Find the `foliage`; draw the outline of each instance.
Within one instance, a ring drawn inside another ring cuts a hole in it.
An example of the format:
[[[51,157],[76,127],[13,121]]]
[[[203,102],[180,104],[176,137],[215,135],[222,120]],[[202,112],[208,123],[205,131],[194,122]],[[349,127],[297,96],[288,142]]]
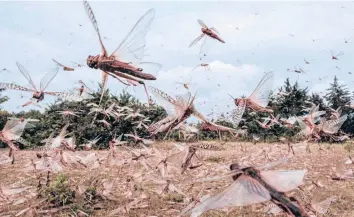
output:
[[[3,103],[9,100],[10,99],[6,96],[2,96],[1,93],[1,92],[5,90],[4,89],[0,89],[0,128],[2,129],[5,125],[8,114],[8,112],[7,111],[3,111],[1,105]],[[4,143],[0,141],[0,148],[5,146],[5,144]]]
[[[75,191],[73,191],[69,188],[68,179],[64,174],[58,174],[60,175],[56,176],[52,183],[51,182],[49,186],[46,186],[40,189],[40,196],[46,198],[48,202],[52,204],[56,207],[63,206],[73,203],[75,196]]]
[[[346,85],[342,85],[338,83],[338,80],[336,76],[334,78],[334,82],[329,85],[331,86],[327,89],[327,93],[324,98],[327,100],[329,108],[330,107],[336,109],[339,107],[342,107],[347,104],[350,103],[350,93],[346,87]]]
[[[26,129],[23,135],[24,139],[36,146],[44,145],[40,142],[48,137],[54,131],[56,137],[64,125],[70,123],[67,132],[73,134],[76,139],[76,144],[83,144],[100,136],[100,139],[95,148],[107,148],[109,140],[122,134],[133,133],[134,128],[140,137],[148,138],[151,137],[144,127],[137,129],[134,123],[142,119],[141,116],[126,120],[124,116],[116,120],[113,118],[107,118],[103,114],[94,112],[90,113],[91,106],[87,106],[93,103],[98,104],[100,100],[101,92],[100,88],[93,94],[93,98],[87,101],[75,102],[61,101],[59,100],[50,105],[43,113],[35,110],[31,110],[27,112],[13,113],[9,114],[7,111],[1,111],[0,116],[0,127],[3,127],[6,122],[7,117],[12,116],[39,119],[39,122],[34,122],[35,128]],[[345,85],[340,85],[336,76],[330,85],[324,98],[315,93],[308,94],[307,88],[303,89],[299,87],[298,83],[291,84],[288,78],[285,80],[284,85],[278,88],[278,92],[273,94],[271,98],[268,106],[274,110],[274,116],[278,115],[282,118],[288,118],[294,116],[300,116],[309,112],[305,109],[311,107],[311,102],[320,106],[320,110],[325,110],[329,111],[329,107],[335,109],[341,106],[344,114],[349,114],[348,119],[344,124],[341,130],[344,132],[354,132],[354,116],[350,114],[352,109],[344,106],[350,103],[350,94]],[[296,127],[290,129],[275,123],[270,129],[265,129],[261,128],[257,121],[262,122],[265,118],[269,117],[269,113],[259,112],[254,112],[247,107],[238,128],[247,129],[248,135],[242,139],[251,140],[253,134],[260,135],[263,140],[270,141],[276,141],[280,137],[291,138],[300,130]],[[163,119],[167,114],[164,109],[153,102],[150,106],[142,103],[133,96],[124,91],[117,95],[111,94],[108,89],[104,95],[100,107],[106,108],[113,104],[121,107],[128,106],[135,111],[140,109],[140,113],[151,120],[145,124],[149,125]],[[214,140],[219,138],[219,132],[201,131],[197,137],[201,140]],[[58,111],[70,110],[78,113],[78,117],[74,116],[63,116],[58,114]],[[217,119],[215,123],[229,127],[233,125],[223,119]],[[221,135],[224,140],[230,140],[235,139],[227,132],[222,132]],[[178,132],[174,132],[168,137],[177,141],[180,137]],[[111,126],[109,129],[97,120],[105,119]],[[161,134],[153,137],[153,139],[160,140],[164,138],[165,134]],[[0,99],[0,103],[7,101],[6,96]],[[200,128],[201,123],[197,123],[196,127]],[[0,147],[5,145],[0,142]],[[96,116],[96,122],[92,121]],[[122,139],[127,140],[127,136]]]
[[[331,83],[329,88],[327,89],[327,93],[324,98],[327,100],[328,106],[334,109],[341,107],[342,111],[342,115],[346,114],[350,114],[352,109],[346,107],[344,106],[350,104],[351,98],[350,93],[347,88],[346,85],[340,84],[339,83],[337,78],[335,75],[333,83]],[[349,115],[348,118],[341,128],[342,131],[346,133],[350,133],[354,132],[354,119],[353,115]]]

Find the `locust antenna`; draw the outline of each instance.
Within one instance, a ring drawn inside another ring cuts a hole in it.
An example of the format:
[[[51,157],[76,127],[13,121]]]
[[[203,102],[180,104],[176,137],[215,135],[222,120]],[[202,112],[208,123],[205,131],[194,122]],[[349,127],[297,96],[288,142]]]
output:
[[[228,94],[234,101],[235,99],[231,94]]]

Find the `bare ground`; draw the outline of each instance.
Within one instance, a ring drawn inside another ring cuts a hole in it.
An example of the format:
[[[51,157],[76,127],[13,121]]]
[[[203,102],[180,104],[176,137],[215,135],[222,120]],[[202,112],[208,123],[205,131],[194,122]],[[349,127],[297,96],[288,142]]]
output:
[[[176,216],[194,199],[199,195],[213,194],[225,188],[232,183],[232,178],[226,178],[218,181],[198,183],[193,185],[189,184],[176,184],[186,196],[171,192],[163,194],[155,193],[159,186],[144,178],[140,181],[138,173],[145,174],[149,172],[137,163],[122,166],[102,164],[99,169],[91,170],[78,166],[65,167],[64,174],[68,174],[70,187],[78,192],[77,188],[97,179],[99,183],[103,180],[114,181],[109,199],[98,199],[89,206],[93,212],[89,216],[165,216]],[[336,196],[339,198],[330,206],[328,214],[322,216],[333,216],[350,217],[354,216],[354,181],[337,181],[330,179],[333,175],[333,168],[344,167],[345,160],[349,154],[344,148],[345,145],[322,145],[323,150],[319,150],[318,144],[310,144],[310,153],[301,148],[295,150],[295,156],[285,163],[272,169],[308,169],[302,189],[290,192],[303,202],[305,206],[313,199],[324,199],[330,196]],[[227,143],[219,146],[226,150],[217,152],[203,151],[198,154],[203,165],[193,170],[189,170],[183,175],[176,175],[175,180],[185,179],[190,180],[198,178],[215,176],[226,172],[229,165],[235,162],[256,166],[288,156],[288,146],[283,144],[258,144],[254,145],[250,143]],[[16,182],[21,182],[25,185],[36,187],[39,182],[35,179],[25,180],[30,176],[34,177],[34,172],[23,172],[24,165],[30,163],[32,159],[37,160],[35,151],[18,151],[16,155],[16,161],[14,165],[0,165],[0,186],[8,186]],[[271,216],[265,213],[271,202],[244,207],[237,207],[227,210],[210,211],[203,214],[204,217],[248,216]],[[0,196],[0,216],[13,216],[25,208],[43,199],[34,197],[19,205],[2,204]],[[50,209],[44,205],[40,205],[36,210],[54,210],[52,214],[47,212],[38,216],[81,216],[74,214],[81,210],[90,213],[83,208],[74,209],[70,208],[61,210]],[[159,143],[154,145],[164,155],[175,153],[177,149],[170,143]],[[120,150],[117,159],[131,157],[126,151]],[[147,158],[147,162],[154,168],[158,162],[157,158]],[[128,212],[124,207],[133,201],[137,201]],[[104,157],[108,151],[95,151],[99,156]],[[97,192],[102,192],[102,185],[98,183]],[[0,155],[7,154],[7,150],[1,150]],[[354,165],[345,165],[349,169]],[[155,175],[155,179],[160,179],[159,175]],[[268,157],[264,154],[268,152]]]

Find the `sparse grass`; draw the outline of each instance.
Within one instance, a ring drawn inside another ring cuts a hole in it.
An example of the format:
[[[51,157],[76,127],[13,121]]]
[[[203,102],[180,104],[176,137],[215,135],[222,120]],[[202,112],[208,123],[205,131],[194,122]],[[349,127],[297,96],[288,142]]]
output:
[[[167,195],[167,199],[170,201],[178,203],[182,203],[184,200],[184,196],[178,193],[173,192],[175,193],[170,193]]]
[[[354,144],[352,143],[348,143],[344,145],[344,148],[347,152],[352,153],[354,150]]]
[[[41,197],[46,198],[48,202],[52,204],[56,207],[72,204],[75,198],[75,191],[74,191],[70,189],[67,176],[64,174],[60,174],[55,177],[55,179],[48,185],[50,186],[45,186],[41,188],[39,192]]]
[[[218,163],[222,161],[223,159],[220,157],[216,157],[210,156],[212,157],[208,157],[206,160],[210,162],[213,162]]]

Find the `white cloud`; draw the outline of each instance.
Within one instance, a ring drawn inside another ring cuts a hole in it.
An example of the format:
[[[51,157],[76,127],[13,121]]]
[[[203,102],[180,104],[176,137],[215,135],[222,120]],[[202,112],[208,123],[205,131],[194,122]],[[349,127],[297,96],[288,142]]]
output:
[[[203,112],[208,112],[213,108],[217,107],[223,111],[227,110],[226,105],[233,105],[233,102],[229,95],[230,94],[235,97],[239,97],[243,95],[250,95],[253,87],[254,89],[264,74],[262,69],[254,65],[246,65],[236,66],[217,60],[210,63],[210,71],[200,67],[193,70],[196,67],[178,67],[161,73],[156,82],[152,85],[167,93],[182,93],[186,91],[182,85],[175,82],[189,83],[189,86],[192,93],[197,92],[197,98],[195,102],[197,108]]]
[[[335,74],[351,86],[353,78],[347,72],[352,71],[353,43],[345,44],[343,39],[354,36],[352,26],[354,26],[353,3],[331,2],[199,2],[99,2],[93,1],[91,5],[95,13],[102,36],[108,38],[103,40],[108,52],[112,52],[126,35],[141,15],[151,8],[156,8],[156,16],[147,37],[147,55],[144,60],[158,62],[164,66],[156,81],[147,83],[172,94],[182,92],[184,88],[174,82],[180,81],[194,83],[191,87],[193,91],[198,90],[197,106],[206,111],[216,104],[230,103],[229,93],[234,96],[249,95],[262,76],[264,71],[274,71],[276,76],[275,85],[282,85],[285,78],[290,77],[292,83],[298,79],[300,85],[305,88],[309,83],[314,90],[323,89],[327,83],[317,85],[319,77],[327,76],[330,81]],[[99,44],[95,33],[84,10],[81,2],[0,2],[0,12],[3,16],[3,24],[0,28],[1,63],[1,68],[8,68],[14,72],[0,74],[1,81],[6,82],[14,81],[22,85],[26,83],[16,68],[15,61],[22,63],[32,75],[37,85],[46,70],[50,70],[54,65],[51,58],[68,65],[73,61],[85,64],[87,55],[99,54]],[[205,61],[211,65],[212,71],[205,71],[202,67],[192,71],[200,62],[198,54],[201,44],[188,48],[190,42],[201,33],[197,19],[201,19],[209,26],[215,26],[226,43],[214,42]],[[101,74],[98,70],[93,70],[86,67],[70,72],[61,71],[47,90],[59,91],[74,87],[73,83],[78,80],[99,82]],[[6,109],[12,110],[18,105],[23,104],[24,99],[19,98],[20,92],[8,91],[11,101],[3,105]],[[292,68],[297,65],[311,71],[304,75],[286,72],[286,68]],[[332,61],[326,50],[345,51],[339,61]],[[120,83],[111,78],[108,85],[113,92],[125,89]],[[128,89],[133,94],[146,101],[142,86]],[[304,58],[313,60],[309,66],[304,64]],[[51,103],[49,96],[45,101]],[[334,69],[338,65],[341,71]],[[293,33],[294,37],[288,36]]]

